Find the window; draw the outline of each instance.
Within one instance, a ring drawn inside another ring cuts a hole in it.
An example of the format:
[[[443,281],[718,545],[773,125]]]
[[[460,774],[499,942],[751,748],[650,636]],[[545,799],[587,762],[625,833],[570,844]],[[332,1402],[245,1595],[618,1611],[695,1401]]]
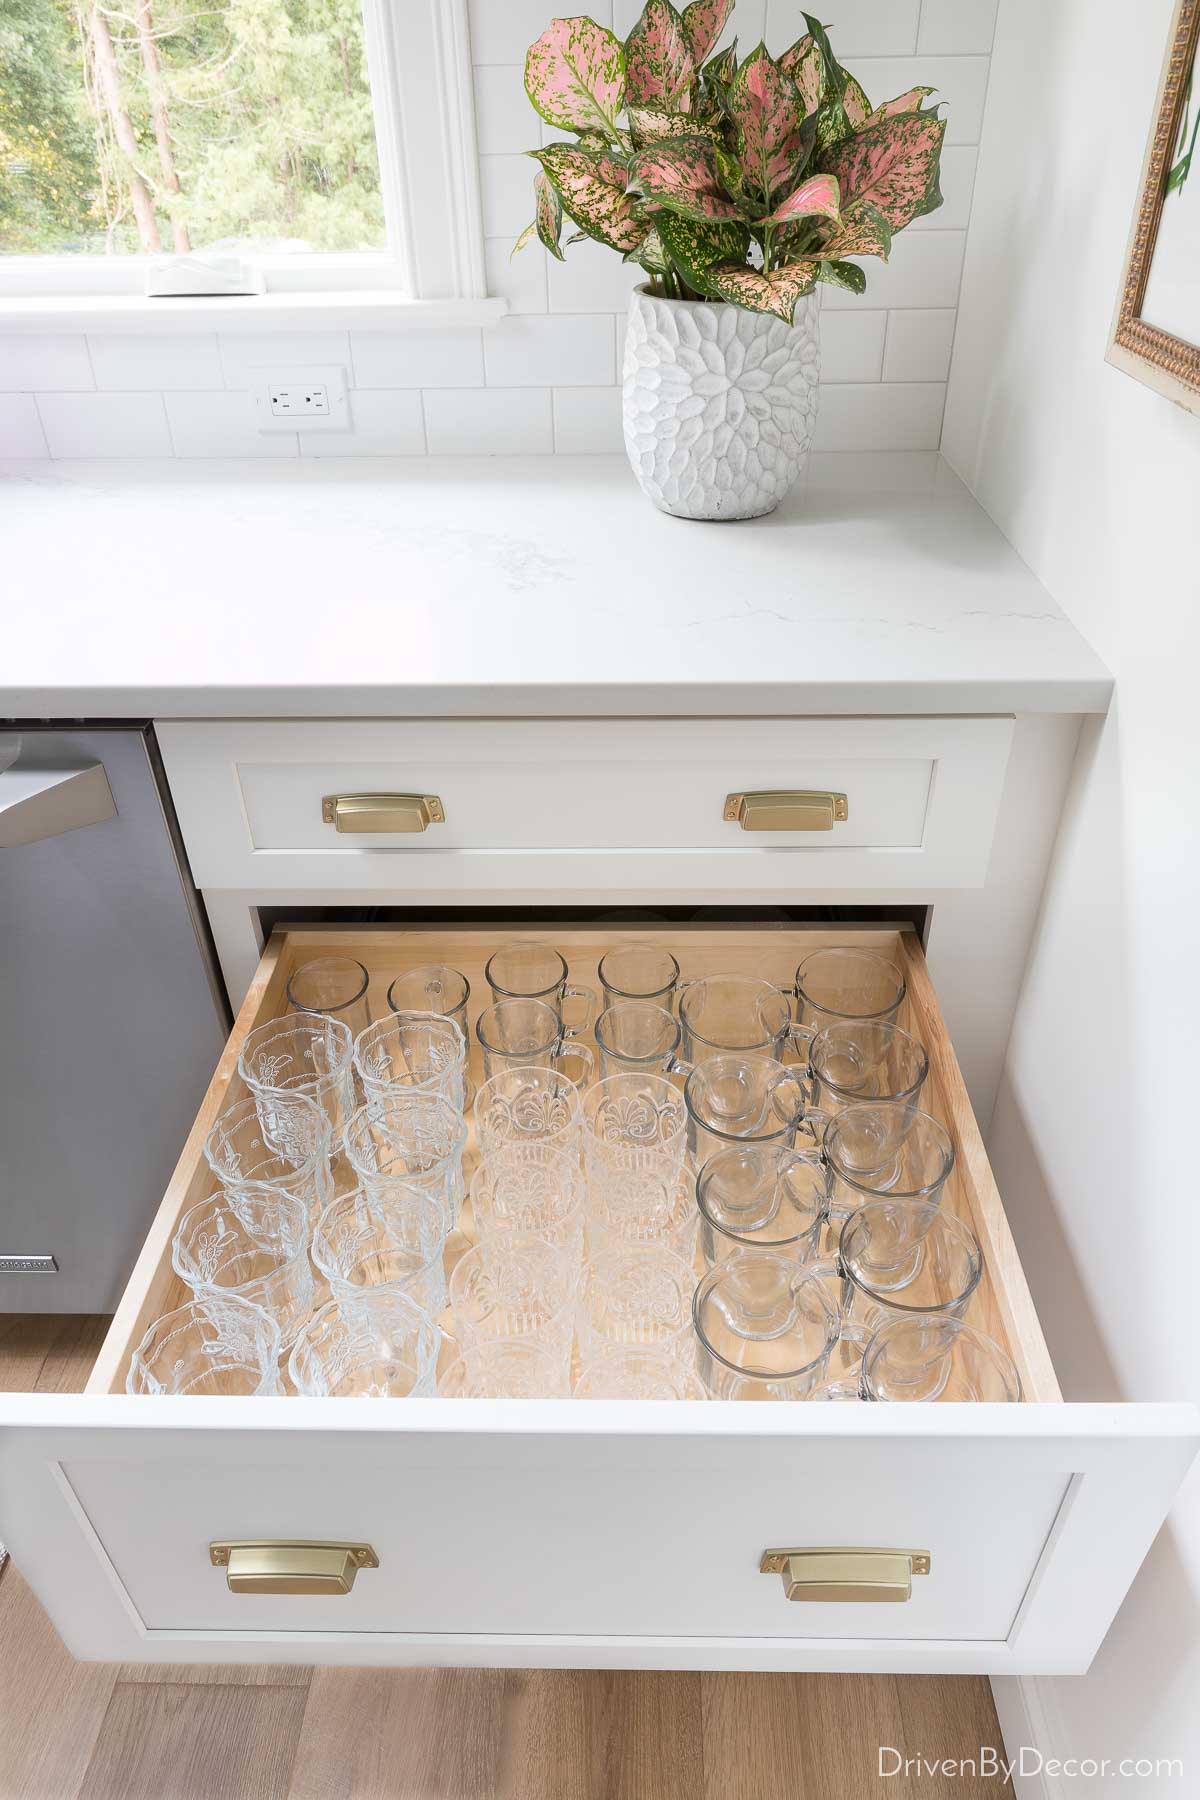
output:
[[[150,259],[217,247],[247,258],[262,270],[269,293],[375,290],[412,301],[473,299],[485,295],[465,0],[0,0],[0,295],[143,295]]]

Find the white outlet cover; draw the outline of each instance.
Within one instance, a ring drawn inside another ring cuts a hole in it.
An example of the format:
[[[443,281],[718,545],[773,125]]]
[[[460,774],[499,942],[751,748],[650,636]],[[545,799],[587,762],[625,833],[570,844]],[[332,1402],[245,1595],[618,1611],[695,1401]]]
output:
[[[346,431],[352,428],[344,368],[336,366],[261,365],[248,371],[257,428],[261,432]],[[323,413],[305,413],[298,407],[294,413],[277,413],[272,410],[271,394],[281,387],[293,388],[299,393],[317,386],[325,391],[328,410]]]

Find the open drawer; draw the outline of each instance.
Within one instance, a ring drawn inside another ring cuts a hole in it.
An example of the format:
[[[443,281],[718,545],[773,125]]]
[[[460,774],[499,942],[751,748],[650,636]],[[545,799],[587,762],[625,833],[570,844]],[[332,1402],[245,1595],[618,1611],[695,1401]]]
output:
[[[484,994],[483,963],[497,933],[464,928],[303,928],[278,931],[269,944],[84,1395],[0,1395],[0,1530],[73,1653],[84,1658],[174,1662],[408,1663],[986,1672],[1072,1672],[1087,1668],[1196,1450],[1200,1415],[1185,1405],[1064,1405],[918,941],[909,931],[710,925],[661,932],[688,973],[752,970],[787,983],[801,957],[822,943],[871,943],[902,962],[909,988],[902,1019],[931,1052],[927,1105],[951,1127],[959,1158],[943,1202],[973,1224],[988,1266],[970,1317],[1010,1349],[1027,1397],[1017,1405],[864,1405],[418,1400],[127,1398],[123,1387],[130,1354],[149,1322],[185,1297],[169,1264],[177,1218],[212,1182],[200,1147],[214,1117],[240,1091],[235,1062],[245,1033],[282,1010],[289,970],[315,954],[350,953],[368,965],[379,997],[401,967],[442,960],[463,969],[472,983],[472,1020]],[[376,1557],[345,1593],[233,1592],[209,1545],[250,1540],[369,1544]],[[864,1548],[922,1552],[906,1603],[857,1598],[835,1583],[800,1604],[759,1564],[766,1549]],[[601,928],[554,931],[576,977],[588,981],[615,932]]]

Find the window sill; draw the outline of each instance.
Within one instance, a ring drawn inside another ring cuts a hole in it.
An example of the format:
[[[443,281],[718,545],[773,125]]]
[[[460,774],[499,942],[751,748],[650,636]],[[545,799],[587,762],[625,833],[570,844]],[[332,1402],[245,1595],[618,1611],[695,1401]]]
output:
[[[321,327],[363,330],[396,330],[493,324],[509,310],[503,298],[415,300],[393,291],[366,289],[342,292],[274,292],[256,295],[149,298],[142,295],[0,295],[0,332],[64,330],[153,333],[209,328],[242,331]]]

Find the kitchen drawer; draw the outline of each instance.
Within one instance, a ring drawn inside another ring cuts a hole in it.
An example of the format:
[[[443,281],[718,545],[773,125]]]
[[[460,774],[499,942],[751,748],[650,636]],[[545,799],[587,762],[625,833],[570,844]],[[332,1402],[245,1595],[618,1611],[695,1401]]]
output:
[[[281,1012],[289,969],[317,953],[349,952],[367,963],[381,994],[391,971],[444,959],[468,973],[478,1007],[492,934],[465,928],[294,928],[273,935],[84,1395],[0,1395],[0,1520],[17,1562],[77,1656],[136,1661],[379,1663],[1018,1672],[1082,1671],[1090,1662],[1194,1454],[1200,1418],[1186,1405],[1064,1405],[918,942],[908,930],[705,926],[664,932],[687,973],[758,970],[780,980],[822,943],[868,943],[900,958],[909,984],[903,1019],[931,1051],[929,1103],[953,1131],[959,1158],[944,1203],[974,1224],[988,1264],[972,1317],[1012,1351],[1027,1397],[1016,1405],[907,1405],[129,1398],[122,1391],[131,1349],[149,1323],[184,1297],[169,1262],[177,1217],[211,1184],[200,1146],[213,1117],[238,1091],[237,1048],[252,1026]],[[258,1539],[368,1542],[379,1556],[345,1596],[232,1593],[208,1554],[211,1541]],[[873,1546],[930,1553],[906,1603],[787,1600],[778,1575],[758,1572],[766,1548]],[[553,934],[585,982],[612,931],[573,928]]]
[[[599,888],[708,888],[757,893],[804,888],[974,887],[984,880],[1013,731],[1010,718],[580,720],[367,722],[163,722],[157,731],[195,880],[209,890],[405,890],[416,894],[490,890],[596,893]],[[725,816],[727,795],[789,788],[844,793],[847,813],[826,830],[748,831]],[[444,815],[421,832],[341,832],[322,815],[330,795],[396,793],[437,796]]]

